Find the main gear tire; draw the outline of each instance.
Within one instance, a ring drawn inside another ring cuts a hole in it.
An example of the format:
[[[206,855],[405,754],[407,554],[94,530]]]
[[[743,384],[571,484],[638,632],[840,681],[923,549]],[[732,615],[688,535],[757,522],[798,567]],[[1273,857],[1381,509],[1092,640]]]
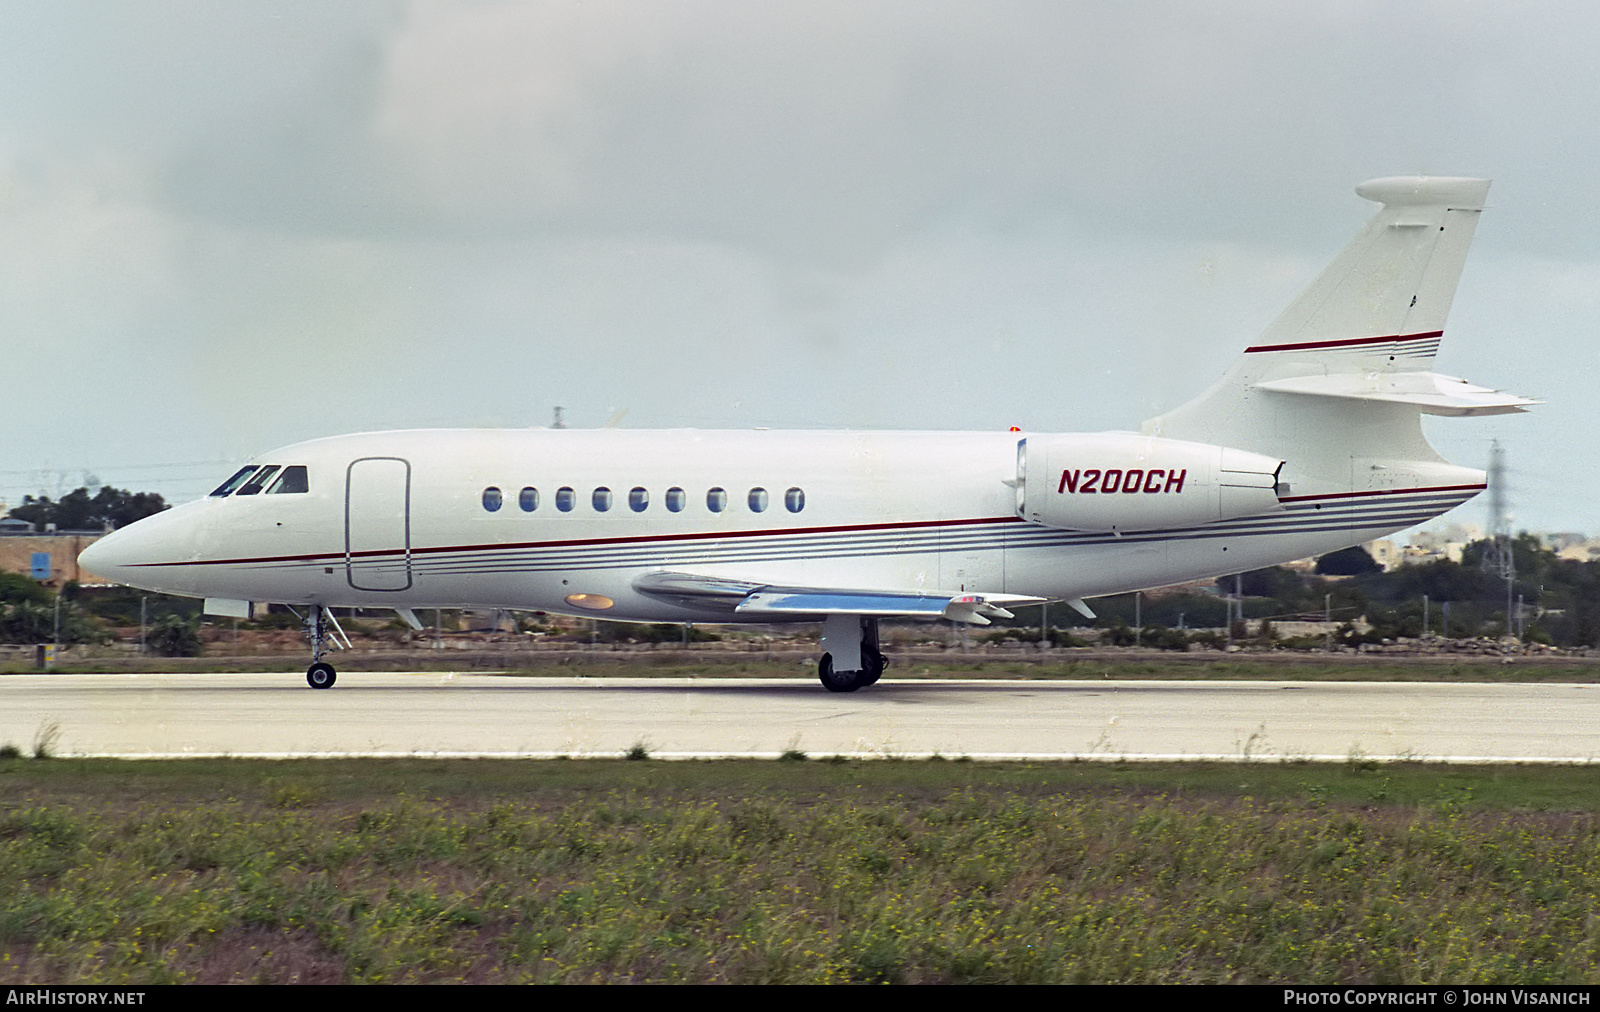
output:
[[[823,653],[818,666],[819,678],[825,688],[832,692],[854,692],[866,683],[862,682],[863,671],[847,671],[841,672],[834,669],[831,653]]]

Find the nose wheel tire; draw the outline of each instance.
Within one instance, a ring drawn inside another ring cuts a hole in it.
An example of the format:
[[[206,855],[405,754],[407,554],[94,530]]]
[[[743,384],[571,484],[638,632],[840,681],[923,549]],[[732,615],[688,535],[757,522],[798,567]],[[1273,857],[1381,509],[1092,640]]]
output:
[[[314,689],[327,689],[334,686],[336,679],[336,671],[330,664],[320,662],[310,666],[306,676],[308,685]]]

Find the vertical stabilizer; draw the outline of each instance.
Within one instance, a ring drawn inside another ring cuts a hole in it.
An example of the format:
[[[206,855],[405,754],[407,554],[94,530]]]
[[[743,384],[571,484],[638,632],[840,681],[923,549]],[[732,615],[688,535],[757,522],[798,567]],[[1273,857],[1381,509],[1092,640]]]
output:
[[[1148,434],[1235,447],[1285,459],[1285,481],[1323,491],[1367,487],[1367,471],[1413,471],[1415,476],[1443,461],[1421,435],[1420,414],[1471,415],[1518,411],[1532,402],[1430,372],[1490,181],[1436,177],[1391,177],[1362,183],[1355,192],[1384,205],[1355,238],[1238,359],[1219,382],[1192,402],[1143,424]]]
[[[1421,361],[1432,362],[1490,184],[1486,179],[1391,177],[1360,184],[1356,194],[1384,205],[1357,236],[1300,296],[1270,325],[1250,353],[1302,353],[1295,358],[1316,358],[1322,353],[1337,353],[1342,360],[1355,356],[1379,368],[1415,367]]]

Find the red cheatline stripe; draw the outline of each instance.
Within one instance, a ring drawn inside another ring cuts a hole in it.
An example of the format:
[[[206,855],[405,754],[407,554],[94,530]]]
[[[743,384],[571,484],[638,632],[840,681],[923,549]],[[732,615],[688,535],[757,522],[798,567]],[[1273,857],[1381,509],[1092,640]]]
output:
[[[857,532],[907,530],[979,524],[1023,523],[1019,517],[991,517],[955,520],[835,526],[726,532],[712,532],[494,544],[447,546],[411,549],[409,555],[417,555],[479,551],[498,551],[667,542]],[[154,567],[252,564],[278,562],[341,561],[347,557],[344,552],[305,555],[148,563],[135,564],[141,567]],[[405,554],[400,548],[351,553],[356,558]]]
[[[1437,331],[1408,335],[1397,335],[1318,342],[1309,342],[1259,346],[1245,348],[1246,353],[1268,352],[1315,349],[1328,349],[1346,347],[1354,347],[1388,343],[1428,340],[1442,337],[1442,331]]]
[[[1383,496],[1460,491],[1481,491],[1487,488],[1486,484],[1467,484],[1460,485],[1353,492],[1302,496],[1280,497],[1282,503],[1316,500],[1339,499],[1374,496]]]

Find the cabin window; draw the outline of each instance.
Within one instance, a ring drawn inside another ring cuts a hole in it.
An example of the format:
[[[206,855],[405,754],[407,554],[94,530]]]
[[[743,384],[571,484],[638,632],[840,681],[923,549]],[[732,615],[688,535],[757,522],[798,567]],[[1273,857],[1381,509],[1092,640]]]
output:
[[[708,510],[714,513],[722,513],[727,507],[727,492],[719,486],[708,491],[706,500]]]
[[[503,499],[502,492],[498,487],[491,486],[484,489],[482,495],[482,504],[484,509],[489,512],[496,512],[501,508]]]
[[[539,502],[539,493],[535,487],[525,487],[520,491],[518,501],[521,509],[525,512],[532,512],[537,509]]]
[[[282,472],[267,491],[267,494],[284,494],[307,493],[309,490],[307,468],[303,465],[284,467]]]
[[[606,487],[597,487],[592,494],[592,506],[598,512],[608,512],[612,505],[612,491]]]
[[[249,478],[257,469],[257,465],[250,465],[241,469],[210,494],[211,496],[222,497],[229,495]]]
[[[560,487],[555,494],[555,504],[557,509],[562,512],[571,512],[575,503],[575,495],[574,490],[570,487]]]
[[[683,489],[679,487],[672,487],[667,490],[664,497],[664,502],[667,509],[674,513],[681,512],[686,504],[686,495]]]
[[[628,500],[630,509],[635,512],[644,512],[649,506],[649,493],[644,487],[635,487],[630,490]]]
[[[748,494],[748,504],[751,511],[755,513],[760,513],[766,511],[768,504],[768,492],[763,488],[757,487],[750,490]]]
[[[263,466],[251,479],[238,489],[237,495],[254,495],[260,493],[267,481],[281,468],[277,465]]]
[[[800,487],[792,487],[785,492],[785,506],[790,513],[800,513],[805,507],[805,493]]]

